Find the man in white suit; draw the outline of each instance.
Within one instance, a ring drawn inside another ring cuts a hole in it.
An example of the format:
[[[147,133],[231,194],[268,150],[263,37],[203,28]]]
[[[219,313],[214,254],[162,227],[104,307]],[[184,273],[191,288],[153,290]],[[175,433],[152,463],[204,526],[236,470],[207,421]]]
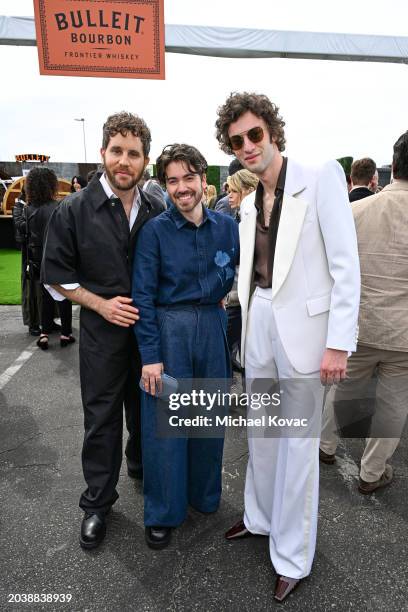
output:
[[[324,396],[324,386],[342,380],[345,376],[348,355],[356,349],[360,280],[357,245],[353,219],[349,203],[344,172],[337,162],[329,162],[319,167],[308,167],[281,156],[285,146],[284,125],[277,108],[266,96],[248,93],[233,93],[218,110],[217,137],[221,147],[228,154],[234,153],[243,166],[258,176],[260,181],[256,193],[248,195],[241,205],[240,241],[241,253],[238,293],[242,310],[241,364],[246,368],[247,392],[262,379],[286,379],[287,399],[281,405],[282,413],[302,417],[302,407],[320,418]],[[227,540],[253,534],[269,536],[271,561],[278,576],[274,597],[281,602],[311,570],[315,550],[318,510],[319,430],[316,424],[305,436],[271,437],[271,433],[249,437],[249,460],[246,477],[244,518],[226,533]],[[307,392],[306,383],[317,382],[312,393]],[[314,406],[303,406],[312,394]]]

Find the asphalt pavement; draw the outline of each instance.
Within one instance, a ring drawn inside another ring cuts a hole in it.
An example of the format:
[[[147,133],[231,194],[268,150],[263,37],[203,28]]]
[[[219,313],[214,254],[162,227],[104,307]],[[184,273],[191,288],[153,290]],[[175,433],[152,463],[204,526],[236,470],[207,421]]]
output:
[[[56,336],[51,338],[49,351],[40,351],[22,325],[19,306],[1,306],[0,311],[0,610],[65,610],[97,612],[135,611],[222,612],[275,610],[324,612],[363,611],[408,611],[408,437],[406,433],[393,458],[395,480],[389,487],[370,496],[362,496],[357,490],[358,466],[363,447],[363,440],[343,440],[334,466],[321,466],[319,522],[317,549],[312,573],[282,605],[273,601],[275,575],[270,563],[267,537],[253,537],[229,544],[222,535],[242,514],[244,481],[247,455],[245,431],[234,428],[227,431],[224,458],[222,505],[217,513],[205,516],[192,510],[183,526],[174,531],[171,545],[163,551],[151,551],[144,542],[142,485],[130,479],[123,468],[118,485],[119,498],[109,518],[106,540],[97,550],[85,552],[79,547],[78,538],[82,514],[78,507],[79,494],[84,487],[80,460],[83,426],[78,370],[78,343],[61,350]],[[78,311],[74,312],[74,334],[78,337]]]

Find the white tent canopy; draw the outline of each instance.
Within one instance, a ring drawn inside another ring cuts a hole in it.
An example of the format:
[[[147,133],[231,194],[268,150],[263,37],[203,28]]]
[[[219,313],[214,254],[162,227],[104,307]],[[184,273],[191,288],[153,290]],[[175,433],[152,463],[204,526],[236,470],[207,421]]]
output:
[[[266,58],[271,57],[330,60],[408,63],[408,37],[312,32],[270,30],[235,28],[180,25],[166,24],[165,29],[165,48],[167,52],[220,57],[243,58]],[[0,16],[0,45],[36,46],[34,18]]]

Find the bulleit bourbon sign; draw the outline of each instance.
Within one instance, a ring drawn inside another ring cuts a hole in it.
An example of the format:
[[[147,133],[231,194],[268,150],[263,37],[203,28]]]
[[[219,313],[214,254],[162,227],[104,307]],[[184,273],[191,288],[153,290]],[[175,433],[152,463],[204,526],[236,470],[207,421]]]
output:
[[[36,31],[40,70],[40,74],[51,75],[160,79],[165,79],[164,52],[164,0],[34,0]]]

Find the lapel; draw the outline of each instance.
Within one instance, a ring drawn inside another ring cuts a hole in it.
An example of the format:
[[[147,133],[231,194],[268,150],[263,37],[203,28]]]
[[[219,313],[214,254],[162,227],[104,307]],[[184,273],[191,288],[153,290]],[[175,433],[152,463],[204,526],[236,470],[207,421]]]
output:
[[[306,187],[306,179],[302,167],[298,164],[290,159],[288,159],[285,187],[276,245],[274,263],[272,282],[272,298],[274,298],[282,286],[287,276],[292,264],[302,229],[305,216],[308,206],[307,201],[298,196],[303,192]]]
[[[140,206],[139,211],[130,233],[130,247],[132,254],[134,249],[136,236],[138,231],[145,222],[150,218],[150,214],[152,210],[151,204],[148,201],[142,189],[140,189]]]
[[[255,245],[256,227],[256,218],[257,212],[254,204],[255,198],[255,192],[246,197],[244,201],[241,205],[241,221],[239,225],[240,243],[240,258],[238,282],[238,293],[240,296],[241,304],[246,304],[250,290],[251,281],[253,273],[253,265]]]

